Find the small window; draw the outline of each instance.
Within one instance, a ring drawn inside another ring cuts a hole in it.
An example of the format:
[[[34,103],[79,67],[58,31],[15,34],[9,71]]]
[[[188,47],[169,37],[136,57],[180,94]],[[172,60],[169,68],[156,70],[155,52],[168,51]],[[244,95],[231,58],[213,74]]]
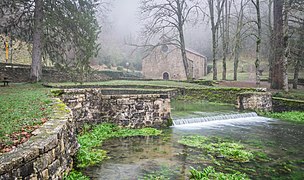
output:
[[[166,53],[169,49],[167,45],[162,45],[161,48],[162,52]]]

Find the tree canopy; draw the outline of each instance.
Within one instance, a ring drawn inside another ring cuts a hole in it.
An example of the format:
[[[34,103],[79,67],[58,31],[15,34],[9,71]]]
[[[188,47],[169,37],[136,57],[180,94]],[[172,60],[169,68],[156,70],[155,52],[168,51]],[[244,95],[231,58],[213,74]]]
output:
[[[12,37],[32,44],[32,67],[32,71],[38,71],[35,73],[31,73],[35,80],[41,80],[41,59],[48,59],[52,61],[55,66],[62,68],[71,68],[81,73],[89,68],[89,61],[92,56],[96,55],[98,48],[96,41],[100,29],[95,16],[100,2],[96,0],[50,0],[46,1],[40,0],[4,0],[0,2],[0,16],[3,17],[0,21],[0,33],[8,33]],[[37,65],[33,68],[33,64]],[[34,51],[38,49],[39,51]]]

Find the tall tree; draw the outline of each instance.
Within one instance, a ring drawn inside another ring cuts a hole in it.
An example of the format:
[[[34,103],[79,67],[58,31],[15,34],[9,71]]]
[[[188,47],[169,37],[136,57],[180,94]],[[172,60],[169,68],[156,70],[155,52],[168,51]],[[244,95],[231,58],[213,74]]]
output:
[[[291,47],[290,45],[291,59],[293,60],[294,74],[293,84],[293,88],[296,89],[298,88],[299,77],[299,73],[302,68],[303,70],[304,64],[304,50],[303,52],[304,46],[304,42],[303,44],[304,38],[304,2],[300,0],[291,0],[290,3],[290,11],[291,9],[289,21],[290,22],[289,26],[290,26],[292,36],[291,37]]]
[[[40,81],[42,72],[41,63],[42,56],[49,59],[54,62],[55,65],[64,66],[68,65],[74,69],[88,69],[88,59],[94,55],[97,50],[97,46],[95,42],[97,38],[99,28],[95,16],[97,10],[98,2],[95,0],[65,0],[67,1],[55,0],[46,1],[40,0],[4,0],[0,2],[0,16],[4,17],[0,25],[0,33],[7,30],[11,32],[17,38],[32,44],[32,60],[31,77],[32,81]],[[74,53],[73,63],[67,63],[67,61],[72,49]]]
[[[271,82],[271,88],[276,89],[281,89],[287,91],[288,91],[287,65],[287,61],[286,53],[288,37],[288,32],[286,27],[287,10],[286,12],[287,8],[283,13],[285,3],[284,0],[276,0],[273,2],[274,20],[274,29],[273,33],[274,37],[274,59],[272,65],[273,66]],[[284,18],[284,14],[286,15]]]
[[[33,38],[33,44],[32,57],[31,72],[30,77],[32,82],[38,81],[41,79],[42,73],[42,69],[41,65],[43,42],[42,43],[43,35],[43,0],[35,0],[34,19]]]
[[[256,12],[256,19],[255,23],[257,27],[257,34],[255,34],[256,40],[256,59],[255,63],[256,73],[256,85],[259,86],[260,84],[260,76],[259,72],[260,66],[260,48],[262,39],[261,35],[262,29],[262,25],[260,9],[260,1],[258,0],[251,0],[251,1],[255,8]]]
[[[239,2],[238,0],[234,0],[233,2],[236,15],[235,14],[236,20],[236,27],[235,31],[233,49],[234,67],[234,75],[233,79],[237,82],[238,68],[240,55],[242,46],[242,42],[244,34],[243,30],[244,28],[244,12],[245,8],[248,3],[248,0],[242,0]]]
[[[272,64],[273,60],[273,53],[274,55],[273,48],[274,45],[273,40],[273,34],[272,17],[272,12],[273,0],[268,0],[268,31],[268,43],[270,46],[270,48],[268,48],[268,59],[269,67],[268,82],[271,82],[273,66]]]
[[[212,40],[212,52],[213,70],[213,80],[217,80],[217,65],[218,47],[218,36],[217,36],[219,28],[222,13],[224,8],[225,0],[207,0],[208,5],[209,9],[210,19],[211,24]]]
[[[189,67],[188,59],[187,59],[185,43],[184,30],[185,24],[191,20],[193,13],[197,14],[199,6],[197,0],[166,0],[162,1],[154,0],[141,0],[141,13],[143,16],[143,20],[147,22],[145,25],[144,33],[147,39],[145,44],[150,44],[150,41],[161,36],[163,41],[157,45],[167,44],[174,45],[180,48],[181,53],[184,67],[186,75],[188,80],[192,79]]]
[[[224,10],[222,14],[222,23],[221,27],[222,31],[221,37],[222,35],[222,40],[223,58],[222,64],[223,68],[222,75],[222,80],[226,80],[227,78],[227,58],[229,51],[229,45],[230,39],[229,35],[230,29],[230,16],[231,2],[230,0],[226,0],[225,3]]]

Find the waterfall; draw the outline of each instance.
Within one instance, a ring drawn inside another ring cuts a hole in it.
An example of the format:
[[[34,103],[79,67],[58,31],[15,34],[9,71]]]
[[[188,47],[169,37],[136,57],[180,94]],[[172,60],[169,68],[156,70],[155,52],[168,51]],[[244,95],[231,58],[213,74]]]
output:
[[[244,118],[255,117],[259,116],[254,112],[252,112],[250,113],[231,114],[225,114],[213,116],[203,117],[196,118],[182,119],[178,119],[173,121],[174,126],[179,125],[189,124],[194,123],[199,123],[211,121],[224,120],[233,119]]]

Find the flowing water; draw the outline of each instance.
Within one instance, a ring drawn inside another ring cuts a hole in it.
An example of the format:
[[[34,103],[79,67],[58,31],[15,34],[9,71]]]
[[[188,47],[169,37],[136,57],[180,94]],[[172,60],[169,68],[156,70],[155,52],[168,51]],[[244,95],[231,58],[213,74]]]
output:
[[[252,179],[304,179],[304,125],[294,124],[258,116],[254,113],[250,113],[240,114],[231,107],[224,105],[207,104],[207,107],[214,106],[206,112],[199,111],[201,107],[189,109],[180,108],[188,112],[182,112],[173,104],[173,115],[174,119],[178,125],[174,126],[167,130],[164,130],[164,135],[160,137],[148,137],[142,138],[138,137],[113,139],[105,142],[101,148],[108,151],[109,159],[96,166],[88,168],[82,171],[92,179],[104,179],[108,180],[131,179],[188,179],[190,167],[199,168],[203,168],[209,166],[214,166],[218,171],[230,173],[237,171],[245,173]],[[260,161],[253,160],[246,163],[240,163],[222,160],[214,160],[200,150],[182,145],[177,142],[182,138],[182,136],[197,135],[211,137],[215,137],[243,144],[246,149],[262,154]],[[208,115],[215,117],[208,119]],[[218,118],[222,115],[222,119]]]

